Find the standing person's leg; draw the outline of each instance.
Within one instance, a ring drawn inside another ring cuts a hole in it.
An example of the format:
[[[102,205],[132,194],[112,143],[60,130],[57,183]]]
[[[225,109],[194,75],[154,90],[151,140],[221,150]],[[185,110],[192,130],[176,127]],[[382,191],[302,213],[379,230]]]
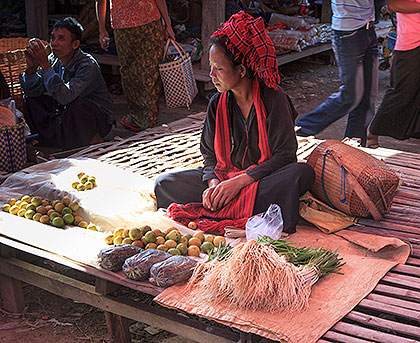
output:
[[[362,30],[360,33],[360,37],[365,45],[365,49],[362,64],[362,71],[363,75],[358,78],[363,80],[363,86],[364,91],[362,99],[355,109],[350,112],[348,118],[345,134],[345,137],[353,138],[354,137],[361,138],[362,144],[364,147],[366,144],[367,128],[375,113],[375,103],[378,91],[378,45],[375,30],[373,27],[368,30]]]
[[[304,163],[291,163],[268,176],[261,179],[258,187],[256,199],[253,211],[254,214],[265,212],[272,203],[276,203],[280,206],[283,218],[283,231],[287,233],[292,233],[296,231],[296,227],[299,217],[299,200],[300,196],[310,189],[315,179],[315,173],[312,167]]]
[[[156,179],[154,188],[157,201],[157,208],[167,208],[172,203],[185,204],[193,202],[202,202],[202,194],[205,189],[208,188],[207,184],[202,181],[203,172],[201,167],[194,169],[168,173],[161,175]]]
[[[139,27],[115,30],[115,39],[117,47],[119,61],[121,66],[120,70],[123,87],[129,106],[131,125],[132,123],[140,129],[144,129],[153,126],[157,123],[158,110],[161,87],[158,65],[162,58],[163,52],[163,30],[161,21],[158,20],[153,22]]]
[[[332,41],[334,50],[338,64],[340,78],[342,82],[338,92],[333,94],[323,103],[315,109],[296,121],[296,125],[302,128],[297,134],[310,135],[316,135],[332,123],[346,115],[358,105],[362,98],[363,94],[363,60],[366,48],[364,43],[360,38],[361,34],[360,29],[351,32],[341,31],[333,31]]]
[[[142,68],[143,68],[143,77],[142,81],[146,92],[143,99],[142,98],[146,114],[139,118],[135,118],[136,122],[142,127],[153,127],[158,123],[159,103],[160,95],[161,97],[162,84],[159,71],[159,64],[162,60],[163,56],[164,36],[161,19],[156,21],[151,23],[144,32],[144,37],[143,46],[144,56]]]
[[[419,82],[420,78],[420,70],[419,66],[420,56],[420,46],[416,48],[408,51],[399,51],[395,50],[393,60],[391,72],[392,82],[393,87],[388,89],[385,94],[381,104],[371,124],[369,129],[372,134],[387,136],[393,137],[397,139],[406,139],[411,137],[420,138],[420,86]]]

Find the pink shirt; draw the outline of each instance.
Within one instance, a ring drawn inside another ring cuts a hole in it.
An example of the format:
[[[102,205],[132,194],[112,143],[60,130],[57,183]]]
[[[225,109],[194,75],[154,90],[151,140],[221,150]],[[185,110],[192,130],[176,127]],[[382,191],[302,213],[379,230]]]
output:
[[[402,51],[411,50],[419,46],[420,46],[420,13],[405,14],[401,13],[397,13],[397,39],[395,49]],[[415,2],[420,3],[420,0],[414,0]]]
[[[158,8],[154,0],[110,0],[110,7],[111,25],[113,29],[120,29],[138,27],[147,24],[160,18],[161,16]]]

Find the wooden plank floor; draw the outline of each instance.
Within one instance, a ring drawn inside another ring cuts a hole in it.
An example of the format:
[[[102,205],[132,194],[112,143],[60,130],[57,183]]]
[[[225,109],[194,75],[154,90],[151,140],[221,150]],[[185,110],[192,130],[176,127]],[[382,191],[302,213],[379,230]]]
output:
[[[395,197],[390,213],[378,222],[368,219],[361,219],[358,224],[348,229],[356,231],[398,238],[410,243],[412,247],[410,257],[405,265],[398,265],[385,275],[373,291],[355,308],[324,335],[319,342],[420,342],[420,154],[409,153],[380,148],[375,150],[369,149],[364,150],[383,160],[401,177],[402,184]],[[175,169],[195,167],[203,161],[199,152],[199,141],[203,115],[199,113],[184,121],[177,122],[165,128],[160,127],[144,131],[127,139],[116,142],[109,142],[87,148],[69,157],[89,157],[104,161],[152,178],[163,172]],[[319,142],[315,139],[304,139],[299,140],[298,158],[305,159]]]
[[[359,224],[348,229],[350,230],[398,238],[411,244],[412,250],[406,265],[398,265],[385,275],[373,291],[352,311],[323,336],[322,341],[343,342],[364,342],[368,341],[381,342],[420,342],[420,176],[420,154],[398,152],[386,158],[386,149],[381,149],[385,153],[381,156],[380,152],[372,151],[375,156],[383,158],[390,168],[399,174],[402,180],[402,184],[395,196],[390,212],[377,222],[369,219],[359,219]]]

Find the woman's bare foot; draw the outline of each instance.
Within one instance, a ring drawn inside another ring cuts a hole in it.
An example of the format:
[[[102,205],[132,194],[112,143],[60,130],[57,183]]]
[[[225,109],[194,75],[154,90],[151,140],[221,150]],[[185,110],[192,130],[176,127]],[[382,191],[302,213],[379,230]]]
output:
[[[90,144],[90,145],[102,143],[103,141],[104,140],[100,137],[99,133],[95,133],[97,134],[91,139]]]
[[[367,148],[375,149],[380,147],[379,140],[378,141],[379,136],[371,134],[368,130],[366,145]]]

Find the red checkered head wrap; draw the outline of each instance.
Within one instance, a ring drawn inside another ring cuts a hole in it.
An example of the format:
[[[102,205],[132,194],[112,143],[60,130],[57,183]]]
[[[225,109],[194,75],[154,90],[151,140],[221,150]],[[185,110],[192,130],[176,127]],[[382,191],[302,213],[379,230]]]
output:
[[[215,31],[211,37],[218,37],[227,36],[227,42],[226,47],[233,54],[235,61],[239,56],[238,50],[243,55],[243,59],[242,63],[246,65],[269,87],[277,89],[277,85],[280,81],[276,56],[274,46],[270,38],[265,31],[265,25],[261,17],[255,19],[250,15],[242,11],[231,16],[229,20],[222,24],[222,27]]]

